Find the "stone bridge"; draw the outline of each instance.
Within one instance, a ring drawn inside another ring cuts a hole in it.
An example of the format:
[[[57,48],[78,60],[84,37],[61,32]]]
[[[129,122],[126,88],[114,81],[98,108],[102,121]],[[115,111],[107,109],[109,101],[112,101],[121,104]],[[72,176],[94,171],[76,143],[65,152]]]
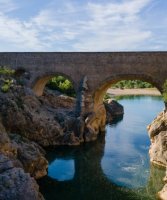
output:
[[[103,97],[109,87],[113,84],[121,80],[132,79],[137,79],[149,82],[159,89],[162,93],[162,87],[167,77],[167,52],[103,52],[105,53],[87,52],[82,53],[78,52],[58,53],[51,52],[43,53],[27,52],[25,53],[0,53],[0,66],[6,66],[18,70],[23,70],[29,73],[31,77],[27,80],[27,84],[34,92],[38,96],[42,95],[46,84],[50,78],[56,75],[63,75],[68,78],[73,82],[77,95],[76,113],[79,116],[92,111],[96,111],[102,105]]]

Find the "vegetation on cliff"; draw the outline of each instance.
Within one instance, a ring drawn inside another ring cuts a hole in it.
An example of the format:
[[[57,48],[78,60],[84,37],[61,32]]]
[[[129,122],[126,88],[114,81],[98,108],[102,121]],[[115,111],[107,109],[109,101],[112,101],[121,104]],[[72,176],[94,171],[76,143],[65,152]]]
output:
[[[0,81],[2,81],[1,91],[4,92],[8,92],[8,91],[12,85],[13,83],[13,79],[11,79],[11,77],[15,72],[15,70],[8,68],[4,66],[0,66],[0,76],[2,76],[4,77],[0,79]]]
[[[11,75],[15,73],[15,70],[13,70],[4,66],[0,66],[0,75]]]

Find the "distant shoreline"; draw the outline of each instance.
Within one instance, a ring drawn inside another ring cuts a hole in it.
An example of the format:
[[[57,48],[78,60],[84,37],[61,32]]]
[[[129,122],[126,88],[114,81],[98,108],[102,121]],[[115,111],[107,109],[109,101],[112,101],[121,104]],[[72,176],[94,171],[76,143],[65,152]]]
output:
[[[110,88],[112,89],[108,89],[107,93],[114,96],[118,96],[131,95],[146,95],[157,96],[161,96],[161,93],[155,88],[145,88],[129,89],[116,89]]]

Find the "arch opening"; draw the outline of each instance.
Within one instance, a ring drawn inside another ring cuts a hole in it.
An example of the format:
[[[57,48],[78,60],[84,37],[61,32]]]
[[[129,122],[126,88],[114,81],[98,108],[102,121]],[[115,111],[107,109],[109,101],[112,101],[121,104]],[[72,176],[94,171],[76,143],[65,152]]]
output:
[[[37,80],[33,88],[33,90],[38,97],[40,97],[40,95],[45,102],[45,103],[50,105],[52,107],[63,109],[75,112],[76,102],[76,98],[75,100],[76,94],[74,84],[68,77],[61,74],[56,74],[58,75],[51,75],[43,77]]]
[[[33,85],[32,88],[34,92],[37,96],[42,96],[44,92],[44,88],[49,89],[53,91],[59,91],[59,92],[68,96],[75,97],[76,95],[76,85],[72,78],[64,74],[60,73],[55,73],[57,74],[53,74],[40,77],[37,78],[32,85]]]
[[[75,90],[72,82],[67,78],[63,76],[56,76],[52,77],[47,83],[46,86],[48,89],[55,90],[61,93],[71,97],[76,97]]]
[[[98,133],[100,129],[103,133],[105,130],[106,123],[112,123],[112,120],[115,120],[119,116],[121,121],[124,111],[122,107],[117,104],[117,102],[111,101],[112,99],[109,100],[109,102],[104,102],[104,98],[107,91],[112,85],[122,80],[132,80],[131,84],[136,87],[135,84],[144,87],[156,87],[159,91],[159,95],[161,95],[160,91],[161,91],[159,86],[158,83],[154,82],[150,77],[146,76],[143,76],[127,75],[125,76],[111,77],[101,83],[101,85],[95,91],[93,97],[93,110],[94,116],[89,115],[88,118],[90,118],[88,125],[92,128],[89,129],[94,130],[95,134],[96,133],[96,128]],[[129,81],[125,82],[126,84],[130,82]],[[108,116],[111,116],[111,121],[110,119]]]
[[[106,93],[107,93],[108,89],[112,87],[113,86],[117,87],[121,89],[128,88],[128,84],[134,89],[138,87],[139,88],[155,88],[159,91],[159,95],[161,95],[163,90],[160,84],[154,80],[150,77],[146,75],[120,75],[118,76],[110,77],[100,83],[96,89],[93,95],[94,103],[94,109],[96,110],[98,106],[102,104]]]

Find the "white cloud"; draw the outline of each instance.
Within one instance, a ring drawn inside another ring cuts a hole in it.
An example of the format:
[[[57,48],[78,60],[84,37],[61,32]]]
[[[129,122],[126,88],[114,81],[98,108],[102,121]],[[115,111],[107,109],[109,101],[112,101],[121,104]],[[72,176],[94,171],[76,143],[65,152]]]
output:
[[[147,0],[143,0],[139,1],[137,0],[135,1],[126,1],[121,4],[108,4],[104,5],[90,4],[87,6],[90,11],[91,15],[91,20],[85,24],[82,28],[85,32],[87,37],[80,38],[79,42],[74,45],[76,49],[92,51],[91,50],[97,51],[122,50],[136,49],[141,42],[151,37],[151,32],[143,28],[138,14],[141,10],[149,1]],[[91,33],[90,36],[86,33]]]
[[[15,49],[20,50],[38,50],[43,49],[43,47],[44,45],[40,43],[40,39],[38,39],[38,34],[37,30],[32,28],[30,29],[25,26],[27,25],[23,23],[25,22],[21,22],[18,20],[9,18],[2,14],[0,14],[0,34],[1,38],[0,40],[4,41],[5,40],[8,45],[10,44],[13,48],[12,52],[13,51],[15,51]],[[2,46],[0,46],[0,50],[3,51],[4,47]],[[11,51],[11,49],[8,50]]]
[[[153,34],[151,29],[145,25],[141,16],[143,9],[149,5],[153,0],[123,0],[115,3],[108,2],[100,3],[90,3],[88,2],[83,5],[76,3],[70,3],[66,1],[62,1],[59,5],[54,1],[49,5],[43,9],[34,17],[30,16],[27,21],[22,21],[22,19],[14,18],[9,17],[6,13],[0,14],[0,32],[1,36],[0,41],[2,40],[19,50],[24,51],[92,51],[108,51],[131,50],[138,50],[151,47],[158,50],[159,44],[155,44],[150,45],[149,42],[153,41]],[[17,7],[11,0],[0,0],[0,4],[7,7],[7,4],[11,5],[9,11]],[[3,46],[0,46],[0,50],[3,51]],[[147,43],[149,46],[145,47]]]
[[[11,0],[0,0],[0,13],[5,13],[10,12],[18,8],[18,6]]]

